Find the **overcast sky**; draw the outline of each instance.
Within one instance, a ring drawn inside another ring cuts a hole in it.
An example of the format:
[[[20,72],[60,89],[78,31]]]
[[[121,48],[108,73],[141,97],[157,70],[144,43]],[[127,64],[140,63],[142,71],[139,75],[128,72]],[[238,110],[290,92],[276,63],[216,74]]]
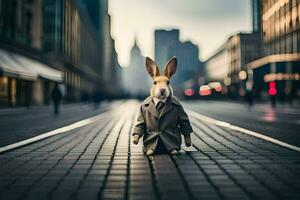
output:
[[[251,5],[250,0],[109,0],[109,12],[112,17],[112,35],[116,42],[116,49],[119,57],[119,61],[122,66],[127,66],[129,62],[129,58],[130,50],[134,42],[135,35],[137,38],[138,44],[142,50],[142,54],[146,56],[154,57],[154,30],[160,28],[180,28],[180,41],[190,40],[200,47],[200,52],[199,59],[204,60],[210,56],[212,52],[216,49],[233,33],[244,31],[251,31]]]

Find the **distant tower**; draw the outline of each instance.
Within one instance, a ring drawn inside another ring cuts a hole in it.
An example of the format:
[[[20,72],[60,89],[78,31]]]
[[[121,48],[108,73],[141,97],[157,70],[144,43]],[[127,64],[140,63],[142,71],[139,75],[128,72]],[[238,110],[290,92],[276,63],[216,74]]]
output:
[[[261,32],[261,22],[260,18],[261,20],[260,14],[261,16],[261,0],[252,0],[252,28],[253,32]]]
[[[131,50],[130,59],[130,63],[128,67],[123,69],[124,71],[123,76],[124,74],[124,86],[127,92],[133,97],[138,97],[147,96],[149,95],[150,83],[150,78],[146,71],[145,64],[145,58],[141,53],[141,51],[137,43],[137,38],[135,38],[134,44]]]
[[[178,60],[178,64],[177,71],[172,80],[171,81],[173,86],[175,90],[180,90],[184,89],[186,80],[187,81],[189,81],[194,79],[195,73],[199,72],[200,71],[199,50],[198,46],[189,41],[185,42],[176,43],[169,47],[168,53],[165,53],[170,57],[176,56]]]
[[[179,30],[177,29],[174,29],[170,30],[156,30],[155,33],[155,60],[159,67],[162,68],[163,68],[166,63],[169,59],[168,55],[168,51],[170,47],[171,46],[179,43]]]
[[[183,42],[179,40],[179,29],[173,29],[171,30],[155,30],[155,60],[158,65],[162,69],[168,60],[174,56],[176,56],[178,61],[178,65],[176,74],[174,76],[171,80],[172,85],[174,89],[175,95],[180,96],[185,88],[190,87],[185,85],[192,85],[190,84],[185,84],[190,81],[192,84],[197,77],[203,69],[201,69],[201,63],[199,60],[199,49],[196,45],[189,41]]]

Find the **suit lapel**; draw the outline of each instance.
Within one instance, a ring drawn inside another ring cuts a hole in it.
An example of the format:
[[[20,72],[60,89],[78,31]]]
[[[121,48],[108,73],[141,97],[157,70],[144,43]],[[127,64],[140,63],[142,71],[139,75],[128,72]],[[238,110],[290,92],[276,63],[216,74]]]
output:
[[[151,100],[149,103],[149,106],[147,107],[149,112],[157,118],[159,118],[159,112],[158,112],[152,99]]]
[[[170,98],[167,99],[169,100],[167,100],[165,105],[159,116],[160,118],[167,113],[173,108],[170,102]]]

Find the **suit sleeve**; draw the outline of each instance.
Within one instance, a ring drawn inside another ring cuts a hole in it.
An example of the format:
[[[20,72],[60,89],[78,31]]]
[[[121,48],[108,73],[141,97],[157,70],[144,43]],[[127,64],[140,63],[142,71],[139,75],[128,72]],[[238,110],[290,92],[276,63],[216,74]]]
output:
[[[191,125],[187,114],[184,109],[182,105],[181,106],[180,104],[179,109],[178,124],[180,131],[183,135],[190,134],[190,133],[194,131],[193,130]]]
[[[133,135],[137,134],[140,135],[141,138],[145,133],[146,129],[146,126],[145,121],[142,110],[142,106],[141,105],[140,109],[137,119],[137,121],[134,127],[132,134]]]

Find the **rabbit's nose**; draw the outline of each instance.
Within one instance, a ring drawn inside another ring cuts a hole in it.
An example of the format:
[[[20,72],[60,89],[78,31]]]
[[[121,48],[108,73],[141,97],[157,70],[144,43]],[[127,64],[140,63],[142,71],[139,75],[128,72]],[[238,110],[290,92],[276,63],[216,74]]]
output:
[[[160,88],[160,91],[163,95],[165,93],[166,89],[162,88],[161,90]]]

